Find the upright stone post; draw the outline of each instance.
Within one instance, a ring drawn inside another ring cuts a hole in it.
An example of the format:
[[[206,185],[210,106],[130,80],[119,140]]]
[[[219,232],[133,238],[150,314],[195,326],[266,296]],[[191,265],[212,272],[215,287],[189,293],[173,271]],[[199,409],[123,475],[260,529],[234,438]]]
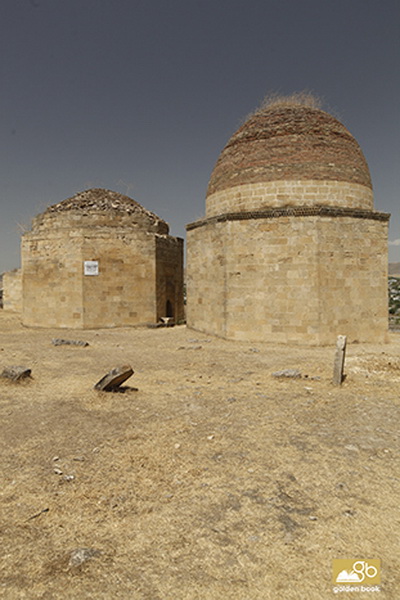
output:
[[[339,335],[337,338],[336,349],[334,361],[333,376],[333,384],[341,386],[344,376],[343,374],[344,370],[345,355],[346,349],[347,337],[343,335]]]

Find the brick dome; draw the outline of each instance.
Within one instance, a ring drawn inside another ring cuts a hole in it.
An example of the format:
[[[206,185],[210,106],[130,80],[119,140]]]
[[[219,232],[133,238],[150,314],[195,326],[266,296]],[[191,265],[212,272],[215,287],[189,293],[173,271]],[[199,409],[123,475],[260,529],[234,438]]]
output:
[[[304,205],[327,204],[372,209],[372,185],[367,163],[358,143],[342,123],[324,111],[299,104],[286,106],[273,106],[262,109],[251,116],[232,136],[223,150],[212,173],[207,192],[208,214],[214,214],[230,210],[247,210],[240,201],[236,207],[230,202],[225,206],[225,192],[234,188],[245,190],[250,185],[253,190],[250,196],[254,196],[254,190],[261,184],[276,182],[277,188],[274,200],[266,194],[257,200],[259,207],[298,204]],[[349,191],[344,187],[339,198],[335,198],[335,194],[331,195],[331,199],[318,197],[318,185],[321,190],[321,182],[341,182],[358,188],[357,196],[364,195],[364,199],[345,198]],[[315,184],[310,197],[301,199],[280,184],[291,182],[297,183],[311,181]],[[251,200],[248,208],[253,210],[258,207]],[[268,190],[273,190],[270,184]]]

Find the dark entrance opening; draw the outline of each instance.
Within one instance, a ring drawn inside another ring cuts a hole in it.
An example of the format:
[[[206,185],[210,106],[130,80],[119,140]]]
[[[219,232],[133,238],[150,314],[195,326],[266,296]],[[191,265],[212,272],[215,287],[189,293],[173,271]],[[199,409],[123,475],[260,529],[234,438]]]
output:
[[[166,317],[174,317],[174,313],[172,304],[169,299],[168,301],[167,299],[166,306]]]

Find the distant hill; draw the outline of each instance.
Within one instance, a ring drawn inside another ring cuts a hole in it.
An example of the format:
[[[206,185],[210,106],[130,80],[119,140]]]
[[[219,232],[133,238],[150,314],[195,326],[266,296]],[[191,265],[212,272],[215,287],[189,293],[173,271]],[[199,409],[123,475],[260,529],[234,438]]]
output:
[[[400,276],[400,262],[396,262],[398,263],[389,263],[389,275],[396,276]]]

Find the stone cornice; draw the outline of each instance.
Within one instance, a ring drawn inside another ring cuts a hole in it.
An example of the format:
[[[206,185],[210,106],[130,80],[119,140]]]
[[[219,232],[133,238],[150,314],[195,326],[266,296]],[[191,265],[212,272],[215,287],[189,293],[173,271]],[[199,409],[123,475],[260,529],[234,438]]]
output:
[[[360,209],[355,209],[324,206],[305,207],[289,207],[273,208],[257,211],[247,211],[227,213],[203,219],[190,223],[186,226],[186,230],[189,231],[206,225],[230,221],[236,221],[262,219],[270,219],[284,217],[308,217],[313,216],[335,218],[346,217],[387,222],[390,218],[390,214]]]

